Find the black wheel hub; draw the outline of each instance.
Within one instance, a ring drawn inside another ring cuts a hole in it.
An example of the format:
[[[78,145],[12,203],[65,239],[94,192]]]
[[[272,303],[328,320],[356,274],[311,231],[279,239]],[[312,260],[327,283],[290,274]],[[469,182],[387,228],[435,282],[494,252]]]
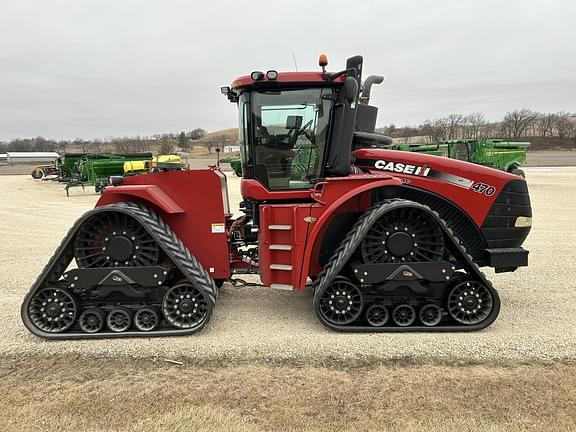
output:
[[[494,304],[493,296],[488,288],[481,283],[476,281],[465,281],[456,285],[449,293],[447,305],[450,316],[456,321],[462,324],[469,325],[479,324],[487,318],[493,310]]]
[[[342,277],[337,277],[332,283],[324,292],[320,299],[320,312],[325,319],[332,324],[345,325],[353,322],[361,315],[363,304],[363,298],[362,294],[357,286],[347,279]]]
[[[36,293],[30,301],[28,309],[29,316],[33,324],[42,331],[53,333],[58,333],[66,330],[71,327],[76,319],[78,306],[76,301],[72,294],[61,288],[44,288]]]
[[[395,232],[388,237],[388,242],[387,247],[390,252],[394,255],[398,257],[406,256],[412,251],[413,243],[412,237],[408,233],[404,232]]]
[[[392,211],[386,214],[371,227],[362,241],[361,248],[362,259],[366,263],[392,263],[415,262],[434,262],[444,259],[444,240],[442,232],[435,220],[421,209],[414,207],[403,207]]]
[[[163,298],[162,311],[167,321],[175,327],[180,328],[190,328],[200,324],[205,319],[208,310],[208,306],[204,296],[196,287],[187,282],[183,282],[168,290]]]
[[[108,251],[108,255],[112,260],[117,261],[126,261],[132,258],[134,250],[134,246],[132,242],[129,238],[122,236],[116,236],[105,242],[104,243]]]
[[[56,317],[60,315],[62,311],[62,309],[58,303],[52,302],[48,303],[45,309],[47,316],[52,318]],[[48,298],[48,302],[52,301]]]

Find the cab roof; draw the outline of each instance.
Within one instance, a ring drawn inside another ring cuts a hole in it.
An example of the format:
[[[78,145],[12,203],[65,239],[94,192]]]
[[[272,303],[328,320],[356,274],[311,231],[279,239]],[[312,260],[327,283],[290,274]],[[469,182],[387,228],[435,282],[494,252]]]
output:
[[[278,85],[303,85],[335,85],[342,84],[346,77],[342,75],[331,81],[324,79],[324,74],[321,72],[278,72],[277,78],[273,80],[267,78],[266,73],[264,73],[262,79],[255,81],[251,78],[251,75],[245,75],[238,78],[232,82],[231,88],[234,90],[240,90],[257,85],[267,86],[266,84],[278,83]]]

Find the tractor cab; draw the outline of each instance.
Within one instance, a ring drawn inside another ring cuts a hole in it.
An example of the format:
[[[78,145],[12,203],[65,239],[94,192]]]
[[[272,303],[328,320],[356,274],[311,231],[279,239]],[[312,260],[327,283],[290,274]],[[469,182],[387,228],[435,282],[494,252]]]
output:
[[[448,142],[448,156],[453,159],[464,161],[472,161],[474,153],[476,152],[477,143],[472,140],[457,140]]]
[[[239,140],[242,160],[247,177],[253,177],[269,190],[302,189],[309,189],[314,180],[322,177],[324,153],[328,139],[331,113],[333,108],[335,91],[333,88],[320,87],[307,89],[263,89],[242,93],[239,98],[240,122]]]
[[[355,141],[366,139],[366,134],[373,135],[376,120],[377,108],[368,105],[371,84],[383,82],[381,77],[370,77],[364,84],[363,91],[361,83],[362,57],[356,56],[348,59],[345,71],[334,73],[325,72],[326,56],[320,56],[319,64],[323,72],[299,72],[279,73],[273,70],[266,72],[255,71],[234,81],[231,87],[222,87],[222,92],[230,101],[239,104],[239,142],[241,153],[243,183],[252,184],[256,182],[270,192],[273,200],[274,191],[310,190],[318,180],[327,177],[347,176],[353,172],[352,153]]]

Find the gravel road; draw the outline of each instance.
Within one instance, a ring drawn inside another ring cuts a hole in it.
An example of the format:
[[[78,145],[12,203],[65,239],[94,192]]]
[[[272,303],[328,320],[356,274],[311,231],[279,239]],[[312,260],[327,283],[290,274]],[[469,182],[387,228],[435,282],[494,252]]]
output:
[[[316,319],[312,310],[310,292],[287,292],[261,288],[236,289],[226,285],[222,291],[211,323],[199,334],[186,337],[82,341],[45,341],[30,334],[20,322],[19,309],[23,297],[75,219],[93,206],[98,197],[88,187],[84,194],[80,188],[72,189],[70,198],[66,198],[62,185],[32,180],[29,176],[0,176],[0,293],[0,355],[71,353],[89,355],[127,355],[135,357],[206,358],[299,360],[326,358],[348,359],[355,358],[415,358],[519,360],[532,359],[576,358],[576,281],[576,230],[576,206],[573,193],[576,180],[576,167],[526,168],[534,210],[534,228],[525,246],[530,250],[530,266],[513,273],[496,275],[487,271],[500,293],[503,305],[499,319],[487,330],[475,333],[431,334],[339,334],[325,329]],[[234,209],[239,197],[239,179],[231,175],[229,180]]]

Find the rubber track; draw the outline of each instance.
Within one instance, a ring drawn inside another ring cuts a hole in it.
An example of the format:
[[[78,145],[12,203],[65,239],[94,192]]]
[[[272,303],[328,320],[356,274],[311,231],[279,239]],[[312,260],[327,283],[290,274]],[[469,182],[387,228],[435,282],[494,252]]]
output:
[[[398,199],[393,199],[380,202],[362,215],[340,244],[317,278],[313,286],[314,293],[313,304],[316,315],[323,325],[333,330],[353,332],[405,332],[416,331],[437,332],[460,331],[476,331],[486,328],[497,318],[500,308],[500,300],[497,292],[490,282],[480,270],[459,240],[439,215],[427,206],[413,201]],[[465,265],[465,269],[474,276],[488,288],[493,296],[494,306],[490,315],[481,323],[474,325],[449,325],[431,327],[423,326],[395,327],[381,327],[346,325],[335,325],[325,320],[320,311],[320,303],[321,295],[330,285],[342,270],[374,223],[387,213],[393,210],[405,207],[418,208],[432,217],[442,229],[446,238],[452,241],[452,251],[457,253],[456,258]]]
[[[162,218],[145,206],[135,203],[117,203],[96,208],[84,214],[71,228],[25,297],[21,309],[21,315],[24,325],[35,335],[50,339],[66,339],[122,337],[142,337],[184,335],[192,334],[202,329],[210,319],[217,299],[218,292],[215,284],[211,277]],[[201,291],[206,296],[208,308],[205,318],[196,326],[188,329],[163,330],[148,332],[129,331],[120,333],[110,332],[101,332],[94,334],[90,334],[82,332],[71,332],[55,333],[45,332],[37,328],[28,317],[28,306],[31,299],[36,292],[48,284],[56,284],[74,257],[73,246],[74,237],[81,225],[91,217],[103,212],[117,212],[124,213],[132,217],[140,223],[159,245],[166,255],[178,268],[191,284]]]

